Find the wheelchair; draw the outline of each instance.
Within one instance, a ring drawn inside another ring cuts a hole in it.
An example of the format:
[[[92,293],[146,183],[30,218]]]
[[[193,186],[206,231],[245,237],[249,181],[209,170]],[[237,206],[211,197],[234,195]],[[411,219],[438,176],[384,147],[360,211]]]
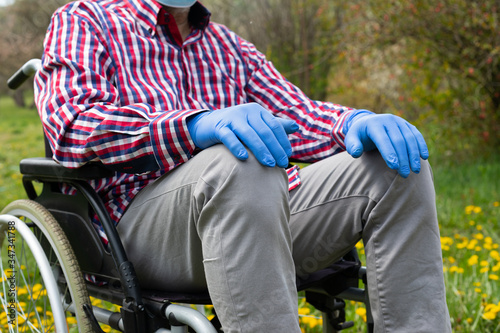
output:
[[[28,198],[12,202],[3,209],[0,216],[0,233],[2,282],[0,320],[6,332],[102,332],[101,323],[121,332],[170,332],[174,333],[189,332],[207,333],[222,332],[215,312],[210,321],[205,315],[203,306],[211,303],[208,292],[193,294],[180,294],[158,290],[152,290],[140,285],[132,263],[128,259],[115,227],[108,214],[101,199],[89,184],[89,180],[108,177],[114,173],[99,163],[91,163],[77,169],[66,169],[48,157],[23,159],[20,163],[23,185]],[[354,325],[345,318],[345,300],[365,303],[367,311],[367,331],[373,332],[373,321],[371,317],[367,291],[359,286],[366,283],[366,268],[361,265],[355,248],[339,261],[327,268],[312,274],[306,279],[297,279],[297,289],[305,295],[306,301],[322,313],[322,332],[334,333]],[[9,88],[16,89],[40,68],[40,59],[31,59],[8,80]],[[92,216],[97,216],[109,241],[107,245],[103,243],[91,220]],[[77,194],[67,195],[59,191],[62,183],[72,186]],[[51,153],[46,140],[45,145],[46,152]]]

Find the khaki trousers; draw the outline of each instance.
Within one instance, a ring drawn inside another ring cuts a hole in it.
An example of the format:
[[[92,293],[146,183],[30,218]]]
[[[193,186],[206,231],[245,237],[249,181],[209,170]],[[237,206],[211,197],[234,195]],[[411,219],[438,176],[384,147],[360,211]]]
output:
[[[131,204],[117,227],[130,259],[135,265],[141,284],[147,287],[182,292],[193,292],[208,289],[225,332],[299,332],[295,275],[304,276],[336,261],[362,239],[365,245],[368,284],[376,332],[451,332],[448,310],[446,305],[440,242],[431,169],[423,160],[420,174],[412,174],[405,180],[387,167],[377,151],[370,152],[357,159],[341,153],[300,170],[301,185],[289,193],[286,172],[282,169],[261,166],[252,155],[247,161],[238,161],[223,145],[217,145],[203,151],[141,191]]]

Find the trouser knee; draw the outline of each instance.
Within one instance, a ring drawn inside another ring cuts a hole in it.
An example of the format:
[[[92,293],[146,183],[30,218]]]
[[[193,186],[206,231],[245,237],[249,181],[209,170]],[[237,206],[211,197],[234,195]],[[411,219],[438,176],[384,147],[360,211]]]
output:
[[[421,166],[421,171],[417,174],[412,172],[407,179],[401,177],[396,170],[390,169],[378,151],[372,151],[363,154],[358,160],[356,168],[359,168],[359,172],[364,173],[367,177],[371,178],[375,185],[374,187],[382,192],[374,197],[380,197],[389,191],[395,190],[398,186],[406,192],[412,193],[413,196],[418,196],[425,191],[427,193],[431,192],[434,193],[434,185],[433,181],[432,168],[427,160],[420,160]],[[428,199],[429,203],[434,204],[434,195],[420,198],[420,200],[425,201]]]
[[[234,157],[227,148],[222,145],[216,145],[202,152],[200,157],[205,160],[205,169],[202,173],[200,179],[199,192],[203,189],[203,199],[205,205],[207,197],[215,198],[222,211],[225,205],[232,210],[237,206],[241,214],[248,214],[256,217],[264,214],[282,219],[285,212],[287,219],[289,214],[288,191],[288,178],[284,169],[276,167],[266,167],[259,163],[251,153],[247,160],[241,161]],[[269,219],[256,219],[251,223],[258,223],[263,220]]]

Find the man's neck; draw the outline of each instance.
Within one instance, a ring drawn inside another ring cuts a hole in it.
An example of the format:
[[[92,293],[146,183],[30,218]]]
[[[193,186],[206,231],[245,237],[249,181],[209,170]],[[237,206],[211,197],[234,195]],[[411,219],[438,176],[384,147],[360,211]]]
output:
[[[190,8],[176,8],[172,7],[164,6],[165,10],[171,15],[174,17],[176,23],[183,40],[185,40],[189,34],[191,30],[190,24],[188,19]]]

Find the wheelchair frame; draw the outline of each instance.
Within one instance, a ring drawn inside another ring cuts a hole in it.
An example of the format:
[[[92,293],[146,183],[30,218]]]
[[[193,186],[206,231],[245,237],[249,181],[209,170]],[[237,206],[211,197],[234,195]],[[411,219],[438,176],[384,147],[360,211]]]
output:
[[[84,306],[83,311],[92,323],[92,329],[96,332],[102,332],[99,323],[107,324],[115,329],[127,332],[188,332],[188,327],[199,333],[212,333],[217,331],[210,321],[197,310],[173,303],[200,304],[210,304],[208,293],[191,295],[183,295],[147,290],[141,288],[132,264],[128,259],[116,229],[100,198],[87,181],[107,177],[114,173],[99,163],[91,163],[77,169],[67,169],[46,156],[45,158],[29,158],[21,161],[20,166],[24,187],[29,199],[40,204],[55,218],[69,240],[82,272],[98,276],[107,281],[105,287],[86,282],[86,288],[89,295],[118,304],[122,305],[120,312],[113,312],[94,306]],[[305,290],[306,300],[323,313],[323,333],[333,333],[352,326],[351,322],[345,322],[343,299],[365,303],[368,317],[367,324],[369,333],[374,329],[367,290],[358,288],[360,279],[366,285],[366,269],[360,265],[356,250],[354,248],[344,259],[328,269],[312,274],[308,280],[299,281],[298,290]],[[32,237],[30,229],[23,222],[12,215],[23,216],[23,211],[5,211],[0,217],[0,231],[4,229],[9,221],[16,221],[17,228],[39,254],[43,257],[39,242]],[[31,59],[9,79],[8,84],[11,89],[16,89],[40,68],[40,59]],[[97,216],[109,241],[107,248],[101,241],[90,220],[89,206]],[[62,182],[78,190],[76,195],[67,195],[60,193],[59,186]],[[35,261],[45,272],[50,271],[50,263],[46,257]],[[63,302],[66,309],[73,313],[77,311],[74,304]],[[40,182],[44,185],[39,195],[32,182]],[[52,289],[60,282],[52,281],[49,276],[47,280]],[[51,304],[58,297],[50,295]],[[54,305],[53,310],[61,311],[58,305]]]

